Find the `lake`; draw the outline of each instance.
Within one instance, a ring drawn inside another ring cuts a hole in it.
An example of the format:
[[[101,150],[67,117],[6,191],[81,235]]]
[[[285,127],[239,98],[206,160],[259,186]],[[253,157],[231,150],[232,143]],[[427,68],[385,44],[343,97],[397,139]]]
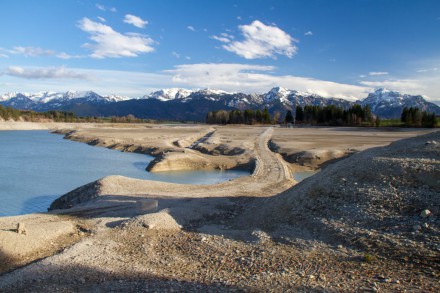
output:
[[[208,171],[178,171],[154,173],[149,173],[145,169],[153,157],[148,155],[122,152],[99,147],[95,147],[82,143],[66,140],[60,135],[52,134],[46,131],[0,131],[0,216],[7,216],[46,211],[52,201],[62,195],[80,186],[109,175],[121,175],[133,178],[190,184],[214,184],[251,174],[247,171],[233,170],[222,171],[218,170]]]

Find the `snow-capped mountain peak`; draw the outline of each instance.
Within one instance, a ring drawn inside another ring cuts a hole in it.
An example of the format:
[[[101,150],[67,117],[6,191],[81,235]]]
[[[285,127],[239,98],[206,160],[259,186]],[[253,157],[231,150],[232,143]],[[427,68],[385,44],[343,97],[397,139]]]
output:
[[[410,96],[406,95],[402,95],[399,91],[394,91],[383,88],[380,88],[369,94],[368,97],[363,100],[362,99],[362,104],[369,104],[372,108],[374,110],[381,105],[385,104],[383,103],[390,104],[394,104],[398,105],[402,104],[404,99]]]
[[[130,100],[131,98],[126,96],[122,96],[111,94],[112,95],[103,96],[104,99],[110,102],[117,102]]]
[[[205,95],[218,95],[231,94],[231,93],[221,90],[209,88],[205,88],[205,89],[194,91]]]
[[[11,92],[9,93],[5,93],[7,94],[0,95],[0,101],[6,101],[17,96],[18,93],[16,92]]]
[[[283,103],[288,103],[288,99],[289,95],[290,95],[296,92],[297,91],[292,91],[284,88],[282,87],[273,87],[268,93],[264,94],[264,96],[263,98],[266,103],[269,103],[277,99],[278,99]]]
[[[189,90],[178,88],[171,88],[167,89],[163,89],[149,94],[144,96],[143,99],[156,99],[162,101],[168,101],[176,99],[181,99],[185,98],[191,94],[192,92],[193,91]]]

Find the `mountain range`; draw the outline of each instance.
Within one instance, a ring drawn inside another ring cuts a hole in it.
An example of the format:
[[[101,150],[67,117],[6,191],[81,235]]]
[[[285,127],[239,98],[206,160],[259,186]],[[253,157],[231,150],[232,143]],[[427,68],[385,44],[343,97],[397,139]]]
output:
[[[160,90],[138,98],[130,98],[122,96],[102,96],[92,91],[79,92],[75,91],[69,91],[64,93],[46,92],[34,94],[20,93],[11,93],[0,95],[0,105],[7,106],[23,110],[45,111],[54,110],[74,112],[78,116],[125,116],[131,114],[139,118],[166,120],[203,121],[209,111],[239,109],[262,109],[266,106],[271,113],[278,111],[283,115],[288,110],[294,110],[296,106],[315,105],[325,106],[334,105],[344,108],[348,108],[356,103],[364,106],[369,105],[373,113],[383,118],[399,118],[404,107],[417,107],[424,111],[433,112],[440,116],[440,107],[427,101],[423,96],[403,94],[398,92],[381,88],[371,93],[364,99],[352,102],[347,100],[334,98],[325,98],[316,94],[287,89],[280,87],[276,87],[263,94],[228,93],[224,91],[211,89],[195,90],[190,90],[173,88]]]

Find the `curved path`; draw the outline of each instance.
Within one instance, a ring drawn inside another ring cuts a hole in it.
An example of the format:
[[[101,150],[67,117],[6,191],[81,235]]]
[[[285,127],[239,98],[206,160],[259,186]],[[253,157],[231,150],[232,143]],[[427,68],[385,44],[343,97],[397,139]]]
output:
[[[118,211],[122,213],[125,207],[134,212],[133,205],[140,206],[140,200],[162,199],[205,198],[220,197],[224,198],[244,196],[249,197],[266,197],[275,195],[294,185],[288,166],[281,156],[269,150],[268,142],[272,135],[273,127],[264,129],[254,142],[254,154],[256,162],[256,167],[252,175],[238,178],[234,180],[213,185],[195,185],[179,184],[135,179],[119,176],[109,176],[79,188],[65,195],[57,200],[53,208],[63,208],[75,206],[93,198],[97,199],[66,211],[76,214],[80,211],[91,210],[106,213]]]

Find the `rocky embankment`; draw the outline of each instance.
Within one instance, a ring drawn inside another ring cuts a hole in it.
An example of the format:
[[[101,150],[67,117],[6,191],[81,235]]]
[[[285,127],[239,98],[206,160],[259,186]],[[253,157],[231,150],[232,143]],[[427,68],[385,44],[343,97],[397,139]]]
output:
[[[397,259],[407,264],[425,265],[438,270],[440,266],[436,260],[440,259],[440,132],[394,142],[386,147],[374,148],[355,154],[348,158],[329,166],[316,175],[275,197],[257,201],[261,207],[257,212],[245,213],[239,220],[243,223],[252,223],[257,227],[273,231],[283,230],[290,238],[307,234],[316,239],[333,244],[353,247],[380,257]]]

